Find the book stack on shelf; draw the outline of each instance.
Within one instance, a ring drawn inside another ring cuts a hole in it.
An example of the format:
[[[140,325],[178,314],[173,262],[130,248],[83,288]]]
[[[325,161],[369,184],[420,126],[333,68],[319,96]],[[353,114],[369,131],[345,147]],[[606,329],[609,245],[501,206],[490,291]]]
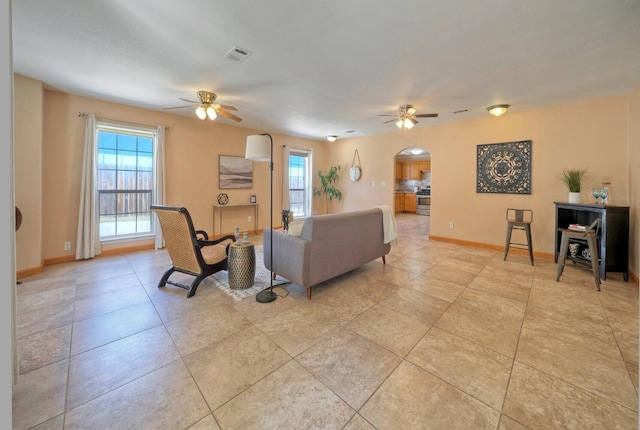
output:
[[[572,223],[573,224],[569,224],[568,228],[569,230],[585,232],[587,230],[588,226],[580,224],[576,224]]]

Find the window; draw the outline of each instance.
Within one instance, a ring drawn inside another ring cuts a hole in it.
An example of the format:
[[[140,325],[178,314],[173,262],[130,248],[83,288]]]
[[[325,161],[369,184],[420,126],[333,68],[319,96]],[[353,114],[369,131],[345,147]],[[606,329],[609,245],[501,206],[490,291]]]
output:
[[[295,218],[302,218],[310,216],[312,195],[311,178],[310,174],[311,170],[311,151],[307,150],[291,149],[289,156],[289,208],[293,213]]]
[[[153,189],[153,150],[156,133],[147,129],[118,127],[99,123],[97,127],[98,154],[97,169],[97,184],[100,240],[108,240],[152,235],[151,208]]]

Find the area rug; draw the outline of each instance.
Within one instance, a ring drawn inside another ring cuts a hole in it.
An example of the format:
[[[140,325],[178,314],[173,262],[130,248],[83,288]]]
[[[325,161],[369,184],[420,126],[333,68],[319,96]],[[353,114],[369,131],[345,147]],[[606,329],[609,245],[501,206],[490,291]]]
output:
[[[260,248],[256,248],[256,270],[254,283],[252,287],[245,289],[233,289],[229,288],[228,271],[221,271],[217,272],[206,279],[207,282],[211,282],[228,295],[239,301],[245,298],[250,297],[271,286],[270,277],[271,279],[271,272],[264,267],[262,249]],[[274,286],[282,285],[289,282],[284,277],[277,276],[273,283]]]

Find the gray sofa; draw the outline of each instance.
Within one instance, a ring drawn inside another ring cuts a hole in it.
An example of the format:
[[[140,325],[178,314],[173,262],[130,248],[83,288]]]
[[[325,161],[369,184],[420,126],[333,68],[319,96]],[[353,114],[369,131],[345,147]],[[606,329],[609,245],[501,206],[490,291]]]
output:
[[[263,235],[264,264],[267,269],[297,284],[307,288],[307,297],[311,300],[312,286],[357,268],[380,257],[386,264],[385,257],[389,252],[392,245],[384,243],[383,212],[379,207],[370,209],[334,214],[313,216],[305,219],[300,236],[293,236],[277,230],[273,230],[273,246],[274,262],[272,267],[270,255],[270,229],[265,229]]]

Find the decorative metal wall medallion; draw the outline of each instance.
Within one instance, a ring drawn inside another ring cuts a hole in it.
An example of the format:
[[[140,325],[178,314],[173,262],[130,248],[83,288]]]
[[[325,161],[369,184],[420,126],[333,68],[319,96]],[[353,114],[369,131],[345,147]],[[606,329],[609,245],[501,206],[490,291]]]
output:
[[[531,194],[531,140],[523,141],[492,144],[477,145],[477,193]]]

